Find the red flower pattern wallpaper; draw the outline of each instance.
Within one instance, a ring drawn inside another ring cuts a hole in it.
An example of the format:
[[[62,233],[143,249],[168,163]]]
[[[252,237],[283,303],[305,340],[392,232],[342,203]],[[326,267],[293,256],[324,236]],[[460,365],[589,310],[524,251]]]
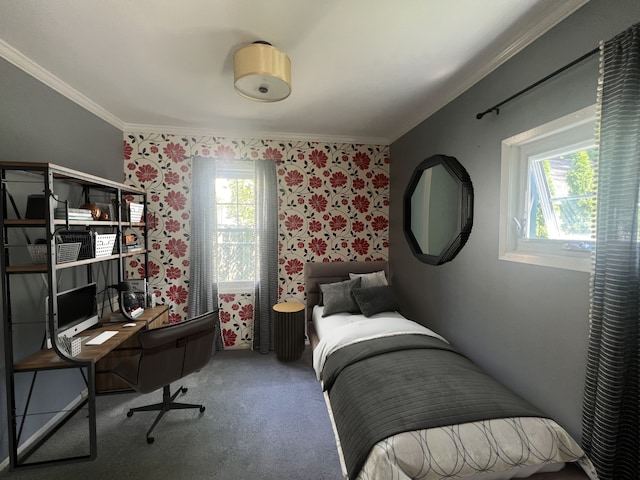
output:
[[[388,259],[389,199],[389,146],[213,137],[190,137],[166,134],[124,133],[124,158],[125,182],[145,189],[148,193],[150,259],[149,268],[150,285],[158,303],[171,304],[170,321],[179,321],[186,317],[190,258],[189,242],[191,215],[191,159],[196,156],[225,159],[252,159],[276,162],[279,198],[279,301],[305,301],[303,272],[304,264],[310,261],[359,261]],[[220,317],[225,348],[251,348],[254,308],[252,293],[225,293],[219,295]],[[127,265],[127,274],[132,278],[139,278],[144,272],[143,267],[135,257]]]

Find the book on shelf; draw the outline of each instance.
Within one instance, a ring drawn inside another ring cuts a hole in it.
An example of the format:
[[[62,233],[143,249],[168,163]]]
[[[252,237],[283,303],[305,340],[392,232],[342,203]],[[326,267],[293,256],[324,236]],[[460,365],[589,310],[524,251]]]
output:
[[[122,247],[122,252],[125,253],[131,253],[144,250],[143,249],[143,247],[137,243],[133,243],[135,244],[123,244]]]
[[[55,211],[55,219],[66,219],[68,214],[69,220],[93,220],[93,218],[90,211],[85,209],[81,209],[69,208],[68,210],[63,207],[58,207]]]

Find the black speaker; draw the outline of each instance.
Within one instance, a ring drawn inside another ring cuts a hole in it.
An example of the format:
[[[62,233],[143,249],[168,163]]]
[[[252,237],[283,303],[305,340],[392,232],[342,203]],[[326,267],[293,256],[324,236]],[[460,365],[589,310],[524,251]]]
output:
[[[46,219],[46,199],[44,194],[33,194],[28,196],[27,201],[27,205],[25,217],[27,219]]]

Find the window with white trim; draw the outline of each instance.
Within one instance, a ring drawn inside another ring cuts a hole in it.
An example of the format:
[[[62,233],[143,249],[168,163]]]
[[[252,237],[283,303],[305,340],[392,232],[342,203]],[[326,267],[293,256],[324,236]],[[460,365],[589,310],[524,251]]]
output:
[[[597,157],[595,138],[596,112],[595,105],[502,141],[499,258],[505,260],[589,272],[591,253],[595,245],[592,230],[596,207],[595,188],[595,173]]]
[[[231,291],[235,293],[246,290],[252,291],[256,276],[256,260],[257,254],[256,235],[256,213],[255,176],[253,163],[237,161],[218,169],[215,182],[217,234],[216,251],[217,276],[220,293]]]

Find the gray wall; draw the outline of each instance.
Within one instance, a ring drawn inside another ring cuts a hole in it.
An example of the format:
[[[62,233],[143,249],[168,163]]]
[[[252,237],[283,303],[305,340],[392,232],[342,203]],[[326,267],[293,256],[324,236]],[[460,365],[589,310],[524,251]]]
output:
[[[9,63],[0,58],[0,161],[37,162],[53,163],[117,181],[123,181],[122,152],[122,132]],[[75,370],[44,374],[37,385],[32,403],[35,410],[50,411],[50,399],[57,399],[62,407],[77,395],[77,391],[69,387],[74,385],[81,389],[83,385],[80,375]],[[11,291],[19,290],[24,296],[24,305],[15,307],[17,312],[28,305],[42,310],[44,287],[40,279],[33,276],[17,276],[16,282],[25,281],[33,285],[15,285]],[[0,360],[2,379],[0,383],[0,462],[8,456],[8,438],[6,424],[6,394],[4,378],[4,353]],[[23,373],[16,382],[19,397],[25,395],[29,379]],[[34,417],[35,421],[27,423],[24,434],[24,439],[38,429],[42,420]],[[43,333],[41,329],[31,330],[32,342],[40,343]]]
[[[117,181],[123,181],[123,140],[121,131],[40,82],[0,57],[0,161],[49,162]]]
[[[588,335],[589,274],[498,260],[499,211],[501,140],[595,103],[598,68],[597,55],[501,108],[500,115],[490,114],[478,121],[474,115],[496,104],[598,46],[599,40],[607,40],[640,20],[640,3],[636,0],[593,0],[473,87],[391,145],[390,261],[395,288],[409,317],[434,328],[490,373],[553,417],[577,438],[581,438],[581,409]],[[402,233],[402,209],[404,190],[415,166],[434,153],[456,156],[469,172],[475,189],[474,225],[468,243],[452,262],[436,267],[423,264],[413,257]]]

